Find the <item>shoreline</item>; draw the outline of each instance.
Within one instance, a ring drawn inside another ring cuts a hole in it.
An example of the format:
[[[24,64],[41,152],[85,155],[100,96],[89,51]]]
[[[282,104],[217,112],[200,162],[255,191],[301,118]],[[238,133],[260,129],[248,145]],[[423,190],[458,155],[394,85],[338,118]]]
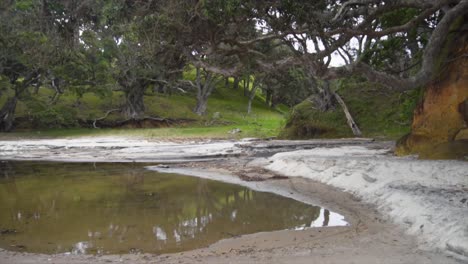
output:
[[[201,162],[188,161],[183,164],[176,164],[177,168],[157,168],[166,172],[182,170],[191,175],[209,172],[209,177],[216,180],[248,183],[247,185],[263,184],[275,189],[276,193],[292,196],[296,199],[302,199],[343,215],[350,226],[310,228],[302,231],[286,230],[251,234],[219,241],[208,247],[180,253],[158,255],[148,254],[133,254],[100,256],[88,255],[51,255],[15,252],[0,250],[0,263],[114,263],[232,263],[309,263],[315,261],[319,263],[459,263],[464,260],[458,260],[436,249],[422,250],[416,236],[406,234],[403,227],[394,223],[389,217],[378,212],[377,205],[368,202],[339,188],[302,177],[274,178],[279,174],[264,169],[270,162],[268,158],[254,157],[244,154],[237,157],[231,156],[220,159]]]

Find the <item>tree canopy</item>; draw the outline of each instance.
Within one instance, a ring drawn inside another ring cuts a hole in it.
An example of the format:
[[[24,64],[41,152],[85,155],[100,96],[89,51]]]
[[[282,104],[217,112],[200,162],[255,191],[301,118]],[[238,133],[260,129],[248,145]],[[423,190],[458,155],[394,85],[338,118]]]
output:
[[[468,10],[468,0],[326,0],[314,1],[270,0],[264,1],[216,0],[177,0],[171,1],[149,0],[130,1],[124,0],[7,0],[0,3],[0,92],[10,89],[15,91],[0,110],[0,130],[10,130],[16,102],[40,87],[55,90],[58,98],[65,88],[78,93],[92,92],[104,95],[113,90],[124,91],[126,100],[122,111],[129,119],[144,116],[143,94],[151,87],[161,90],[186,88],[187,81],[182,79],[182,72],[188,67],[194,67],[205,76],[205,83],[200,78],[189,83],[198,90],[196,113],[203,114],[214,76],[235,77],[256,76],[260,88],[267,92],[275,90],[287,103],[295,104],[317,87],[317,80],[331,80],[357,75],[388,88],[403,91],[415,88],[429,81],[437,68],[437,60],[446,42],[465,23]]]

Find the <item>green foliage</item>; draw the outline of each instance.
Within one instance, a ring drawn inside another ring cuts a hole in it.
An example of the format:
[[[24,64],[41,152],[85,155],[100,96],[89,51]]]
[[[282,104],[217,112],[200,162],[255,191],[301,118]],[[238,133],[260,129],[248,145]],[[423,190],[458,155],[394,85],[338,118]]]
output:
[[[377,69],[398,74],[402,73],[407,76],[412,73],[416,72],[419,68],[415,66],[420,62],[422,55],[423,48],[426,44],[430,35],[429,31],[421,29],[428,27],[426,20],[420,23],[422,24],[412,28],[406,32],[400,32],[392,34],[384,38],[381,38],[371,43],[368,43],[368,47],[364,50],[362,59]],[[378,19],[379,25],[383,30],[394,27],[400,26],[406,24],[419,14],[420,10],[413,8],[399,8],[383,14]]]
[[[355,121],[361,130],[364,136],[375,137],[381,137],[395,139],[409,132],[413,111],[415,107],[422,95],[421,89],[417,89],[404,93],[395,92],[389,91],[375,84],[368,83],[358,79],[341,79],[335,84],[337,91],[341,96],[347,105]],[[294,107],[287,120],[285,127],[280,136],[286,138],[343,137],[353,136],[351,130],[348,126],[343,112],[338,104],[334,111],[321,112],[314,108],[311,102],[307,100]]]
[[[386,13],[379,17],[379,19],[383,28],[387,28],[404,24],[408,22],[416,16],[420,14],[420,10],[413,8],[400,8]]]
[[[420,13],[421,9],[396,7],[391,11],[385,10],[372,19],[373,23],[359,28],[361,17],[355,17],[345,10],[345,20],[331,23],[320,17],[337,11],[344,1],[318,1],[296,0],[274,1],[208,0],[140,1],[108,0],[102,1],[17,0],[1,3],[0,32],[0,94],[16,95],[20,99],[18,117],[32,119],[40,126],[64,127],[77,126],[79,121],[87,121],[102,117],[110,109],[124,109],[125,118],[116,112],[107,118],[111,120],[157,116],[168,118],[193,119],[200,126],[228,125],[244,127],[254,133],[272,135],[281,123],[282,115],[264,105],[264,100],[292,107],[316,92],[316,80],[326,75],[325,53],[337,43],[337,35],[328,38],[324,32],[337,32],[348,26],[365,30],[383,30],[409,22]],[[380,89],[374,89],[358,80],[347,79],[341,82],[339,89],[367,135],[383,131],[387,134],[394,134],[406,129],[419,92],[397,95],[392,93],[384,95]],[[364,43],[363,61],[377,69],[409,76],[413,73],[404,69],[418,61],[432,29],[427,25],[437,18],[433,15],[407,32],[399,32]],[[192,64],[198,62],[226,72],[250,83],[246,90],[251,90],[254,82],[268,99],[257,94],[252,115],[245,115],[247,100],[239,91],[228,90],[219,84],[209,100],[208,112],[205,117],[198,117],[192,113],[195,103],[195,90],[186,87],[184,80],[195,80]],[[348,135],[341,126],[343,119],[340,112],[321,114],[299,104],[287,125],[295,126],[291,120],[300,119],[299,127],[317,128],[335,136]],[[325,45],[325,51],[309,57],[303,57],[307,40]],[[260,41],[252,41],[267,32],[278,35],[274,39],[266,38]],[[294,56],[303,64],[286,67],[289,58]],[[340,47],[344,54],[358,52],[346,44]],[[303,31],[294,42],[287,33],[292,31]],[[176,88],[182,86],[189,92],[185,94],[177,94]],[[51,102],[56,95],[60,95],[58,102]],[[241,69],[232,74],[226,69]],[[164,94],[156,94],[153,89],[160,91],[164,89]],[[265,22],[264,28],[262,32],[258,27]],[[220,117],[213,118],[214,113],[220,113]],[[356,10],[367,6],[357,5]],[[302,50],[294,47],[300,46],[302,41]],[[309,118],[314,124],[307,124]]]
[[[78,125],[77,120],[77,113],[75,109],[69,106],[57,105],[51,106],[43,103],[36,100],[31,100],[28,105],[28,115],[27,117],[35,128],[60,128],[75,127]]]
[[[419,90],[413,90],[409,92],[403,93],[388,90],[376,84],[368,83],[358,79],[345,79],[342,83],[338,91],[347,104],[357,123],[365,136],[382,136],[392,138],[397,138],[409,132],[412,117],[412,113],[421,95]]]
[[[16,0],[15,3],[15,8],[20,11],[27,11],[33,9],[35,5],[35,1],[31,0]]]
[[[412,119],[414,110],[420,101],[423,96],[423,91],[422,87],[417,89],[411,90],[403,93],[399,95],[399,107],[398,116],[401,121],[410,120]]]
[[[282,70],[278,70],[267,73],[263,81],[264,85],[262,87],[265,93],[269,90],[273,93],[277,100],[291,107],[299,103],[306,98],[315,92],[315,83],[311,79],[306,73],[304,69],[297,67],[292,67]]]
[[[218,23],[222,23],[225,19],[233,16],[237,13],[242,11],[242,3],[246,1],[234,0],[227,0],[223,1],[211,0],[202,0],[203,6],[204,15],[210,19],[215,21]]]
[[[346,124],[346,119],[344,113],[338,109],[333,111],[321,112],[316,109],[311,101],[306,100],[293,108],[287,119],[286,124],[280,134],[280,138],[295,139],[324,138],[347,137],[351,137],[352,133]]]

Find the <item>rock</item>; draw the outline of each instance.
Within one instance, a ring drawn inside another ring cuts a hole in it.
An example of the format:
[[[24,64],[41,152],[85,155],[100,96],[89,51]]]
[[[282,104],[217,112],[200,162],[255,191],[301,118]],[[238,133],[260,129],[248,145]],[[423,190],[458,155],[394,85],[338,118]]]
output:
[[[449,47],[451,52],[447,57],[456,59],[451,60],[448,64],[443,66],[439,76],[426,86],[423,101],[414,112],[412,125],[410,133],[398,141],[396,150],[396,154],[401,155],[415,154],[430,155],[434,152],[434,147],[444,143],[451,142],[457,140],[464,140],[468,139],[467,123],[468,119],[468,57],[462,55],[468,53],[468,36],[462,35],[453,41],[453,44]],[[442,61],[446,61],[444,57]]]

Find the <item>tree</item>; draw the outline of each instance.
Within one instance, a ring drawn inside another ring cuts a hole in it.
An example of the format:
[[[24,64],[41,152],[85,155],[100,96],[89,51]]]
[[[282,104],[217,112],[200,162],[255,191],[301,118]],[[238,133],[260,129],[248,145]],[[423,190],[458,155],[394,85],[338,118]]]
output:
[[[0,78],[9,80],[9,84],[4,86],[13,91],[8,93],[10,97],[0,111],[1,120],[0,125],[0,130],[7,131],[12,129],[17,101],[32,97],[31,87],[36,95],[41,87],[53,89],[55,93],[48,105],[54,104],[65,89],[70,89],[80,96],[89,90],[97,91],[96,87],[101,88],[109,82],[109,63],[102,54],[102,46],[97,45],[96,37],[88,32],[97,33],[95,26],[97,22],[92,1],[85,1],[78,4],[79,1],[56,1],[52,0],[44,1],[19,0],[6,3],[1,7],[0,29],[2,37],[0,41]],[[82,35],[78,34],[81,29]]]
[[[112,51],[115,62],[114,76],[125,95],[125,101],[123,112],[127,118],[138,119],[144,115],[145,108],[144,103],[144,93],[150,85],[168,86],[182,76],[182,72],[185,65],[185,59],[183,55],[182,45],[177,40],[177,32],[170,30],[171,24],[167,24],[166,2],[143,1],[139,2],[127,2],[119,5],[118,11],[111,14],[112,22],[103,26],[110,32],[106,33],[114,39]]]
[[[196,105],[193,112],[200,116],[205,114],[207,110],[208,99],[212,92],[215,87],[216,81],[216,77],[213,73],[197,67],[196,70],[196,75],[195,86],[197,90],[196,101]]]
[[[53,74],[49,69],[51,65],[55,64],[58,52],[54,45],[58,40],[52,36],[56,28],[43,22],[42,17],[43,13],[40,7],[37,3],[28,1],[20,1],[16,2],[3,3],[1,10],[0,21],[0,79],[5,93],[9,96],[0,110],[0,131],[10,131],[13,127],[14,116],[17,103],[28,91],[32,86],[39,87],[42,83],[50,81]]]
[[[116,86],[126,95],[122,111],[128,119],[138,119],[145,115],[144,96],[146,90],[157,85],[159,92],[177,86],[187,65],[197,68],[197,105],[194,111],[199,114],[206,112],[208,98],[214,88],[214,79],[221,77],[235,77],[235,87],[242,76],[250,106],[258,86],[265,92],[268,102],[280,102],[292,105],[313,93],[324,95],[320,99],[326,104],[329,94],[316,84],[356,75],[361,75],[390,89],[403,91],[420,86],[429,81],[436,71],[438,57],[451,34],[460,34],[456,27],[466,23],[468,0],[321,0],[317,1],[295,0],[240,1],[190,0],[159,1],[151,0],[134,1],[116,0],[100,1],[56,0],[17,0],[0,2],[0,72],[3,94],[10,97],[0,110],[0,130],[11,130],[17,100],[28,94],[32,87],[37,92],[40,87],[53,89],[55,93],[50,103],[56,102],[64,89],[74,90],[78,96],[90,91],[106,95]],[[343,65],[332,65],[332,58],[342,58]],[[250,90],[250,80],[255,80],[254,88]]]
[[[319,93],[320,90],[313,76],[308,76],[306,71],[303,68],[295,66],[297,67],[285,68],[279,68],[273,71],[268,72],[262,81],[262,89],[267,98],[267,102],[273,103],[273,105],[278,104],[284,104],[290,107],[292,107],[310,96],[310,95]]]
[[[241,58],[248,56],[255,59],[258,66],[266,70],[287,66],[301,65],[317,78],[326,79],[334,79],[359,73],[372,81],[378,82],[389,88],[402,91],[414,88],[430,80],[435,68],[436,60],[447,38],[451,33],[450,28],[468,12],[468,0],[449,0],[427,1],[422,0],[386,1],[367,0],[333,1],[329,0],[315,1],[250,1],[245,2],[227,1],[234,6],[229,9],[237,11],[222,15],[223,8],[210,8],[209,18],[222,17],[223,27],[232,28],[231,32],[240,32],[245,25],[236,22],[244,20],[256,21],[258,30],[255,34],[218,34],[206,52],[235,56]],[[378,55],[376,46],[395,36],[401,36],[400,40],[411,51],[407,54],[412,57],[420,57],[419,70],[408,77],[381,71],[372,64],[374,56]],[[289,46],[295,56],[283,57],[271,61],[264,50],[260,50],[258,43],[264,43],[274,39],[281,40],[283,44]],[[235,73],[241,69],[242,59],[238,59],[237,63],[228,68],[212,67],[212,71]],[[331,59],[333,54],[346,56],[347,65],[336,67],[330,67]],[[415,29],[425,31],[420,37],[416,36]],[[392,15],[397,18],[393,24],[388,22]]]
[[[428,83],[437,71],[439,57],[452,34],[461,34],[460,25],[466,24],[465,16],[468,12],[468,0],[406,0],[398,1],[388,0],[310,1],[272,1],[229,1],[223,4],[214,4],[204,19],[216,21],[230,30],[214,36],[212,41],[205,43],[205,55],[222,54],[233,58],[231,65],[222,65],[210,64],[204,61],[195,62],[220,74],[235,76],[242,72],[243,67],[254,65],[263,71],[273,71],[279,68],[301,67],[314,79],[327,81],[359,75],[390,89],[401,92],[414,89]],[[293,55],[274,57],[268,56],[271,51],[286,45]],[[256,32],[243,31],[244,25],[238,21],[255,21]],[[331,65],[332,57],[342,57],[345,63],[341,66]],[[264,49],[264,44],[279,41],[278,45],[271,45],[269,49]],[[243,33],[247,34],[230,34],[230,32]]]

